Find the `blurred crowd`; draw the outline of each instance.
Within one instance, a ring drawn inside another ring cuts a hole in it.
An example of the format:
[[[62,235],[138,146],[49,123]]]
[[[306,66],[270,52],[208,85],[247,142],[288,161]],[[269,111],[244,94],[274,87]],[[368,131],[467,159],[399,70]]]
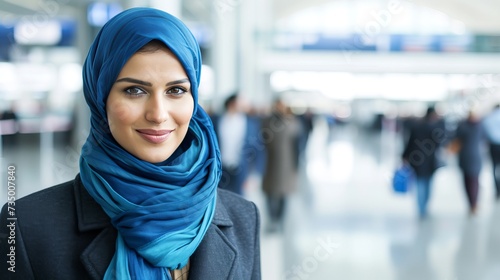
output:
[[[244,196],[250,176],[256,175],[266,198],[267,212],[269,222],[266,226],[266,231],[275,232],[283,229],[283,218],[287,203],[287,198],[297,190],[297,174],[305,153],[309,137],[318,118],[323,118],[328,128],[328,138],[331,142],[334,127],[341,121],[332,114],[316,113],[308,107],[299,114],[294,113],[291,107],[281,98],[274,99],[269,110],[252,108],[240,94],[236,92],[226,98],[223,109],[220,113],[210,112],[219,141],[223,167],[223,175],[219,186]],[[463,189],[469,208],[470,215],[475,215],[478,210],[478,195],[480,191],[479,176],[485,161],[490,160],[496,189],[496,199],[500,201],[500,105],[496,105],[488,112],[481,115],[471,109],[463,117],[450,121],[446,114],[440,113],[432,103],[427,108],[424,117],[389,117],[382,114],[375,118],[371,128],[376,130],[391,129],[402,135],[403,147],[401,154],[401,161],[411,166],[414,173],[414,181],[418,216],[424,220],[428,215],[428,205],[432,195],[432,183],[435,172],[446,164],[445,155],[452,155],[457,157],[458,166],[462,174]]]
[[[283,100],[278,98],[273,101],[272,107],[268,112],[258,113],[258,110],[250,110],[246,103],[238,93],[234,93],[225,99],[223,112],[219,114],[211,114],[215,130],[217,134],[221,151],[223,173],[219,186],[244,196],[247,181],[251,175],[256,175],[261,181],[263,193],[266,197],[267,211],[270,223],[266,226],[268,231],[273,232],[282,230],[287,197],[297,189],[297,174],[300,162],[305,150],[308,138],[313,127],[313,115],[309,112],[298,116],[293,114],[290,108]]]

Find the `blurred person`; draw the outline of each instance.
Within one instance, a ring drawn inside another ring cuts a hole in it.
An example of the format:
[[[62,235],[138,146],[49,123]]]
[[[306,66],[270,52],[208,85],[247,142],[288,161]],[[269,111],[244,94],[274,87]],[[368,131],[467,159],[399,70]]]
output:
[[[311,109],[311,108],[308,107],[304,113],[298,116],[299,121],[301,129],[299,137],[297,139],[298,151],[297,166],[299,165],[299,161],[303,159],[304,159],[307,146],[309,139],[309,138],[314,127],[314,114]]]
[[[287,197],[295,191],[297,187],[297,166],[295,163],[295,156],[297,152],[296,140],[299,129],[299,124],[296,118],[280,98],[273,102],[273,109],[270,115],[264,119],[261,132],[265,137],[265,141],[267,157],[266,167],[263,178],[262,186],[266,198],[270,221],[267,230],[273,232],[282,229]]]
[[[262,108],[258,108],[254,105],[250,105],[247,114],[254,125],[256,130],[253,130],[255,134],[250,136],[249,141],[252,148],[246,149],[256,154],[245,153],[251,157],[253,164],[251,171],[252,174],[255,175],[261,179],[264,173],[267,161],[266,157],[266,153],[263,136],[262,137],[261,131],[262,123],[264,119],[265,115]]]
[[[465,190],[469,205],[470,214],[474,215],[477,211],[477,203],[479,187],[479,177],[482,166],[482,156],[481,149],[484,138],[483,131],[480,118],[472,110],[466,119],[460,122],[457,127],[453,143],[456,143],[458,152],[459,166],[462,173]]]
[[[497,104],[489,114],[484,117],[483,121],[483,125],[486,136],[489,143],[489,151],[491,159],[493,170],[494,184],[495,182],[496,192],[495,196],[497,201],[500,201],[500,104]]]
[[[14,106],[10,106],[12,107],[2,112],[2,114],[0,114],[0,120],[12,120],[17,121],[18,119],[17,115],[14,109]]]
[[[419,216],[422,220],[428,216],[427,208],[431,195],[431,181],[436,170],[443,165],[439,152],[441,147],[447,139],[447,134],[444,122],[437,113],[433,106],[429,106],[424,117],[413,122],[409,127],[409,138],[405,146],[402,157],[404,161],[408,162],[415,172],[417,201]]]
[[[328,128],[327,141],[329,142],[333,142],[335,135],[335,128],[337,127],[338,123],[335,112],[330,112],[332,113],[326,113],[326,115],[325,116]]]
[[[15,134],[19,132],[19,117],[17,113],[16,112],[15,106],[16,105],[12,104],[11,105],[8,109],[3,111],[0,115],[0,121],[5,121],[6,127],[2,127],[5,131],[3,132],[10,134]]]
[[[80,174],[73,180],[35,193],[15,201],[15,222],[9,219],[8,204],[2,209],[0,235],[0,279],[260,279],[259,216],[254,204],[230,192],[217,188],[221,173],[220,153],[211,121],[198,103],[198,87],[202,62],[199,46],[189,29],[178,19],[165,12],[149,8],[132,8],[119,13],[104,25],[91,46],[83,67],[84,94],[91,112],[91,129],[80,156]],[[13,250],[16,262],[10,267],[8,254]],[[15,236],[15,246],[8,240],[7,236]]]
[[[234,93],[227,97],[224,103],[224,113],[219,116],[214,116],[213,119],[215,130],[217,134],[221,152],[222,164],[222,176],[219,185],[220,188],[228,190],[238,194],[243,195],[243,187],[253,169],[261,169],[257,165],[262,153],[264,152],[263,144],[257,136],[260,128],[260,123],[258,119],[247,114],[243,108],[238,93]]]
[[[8,109],[0,113],[0,149],[2,149],[1,145],[5,145],[5,147],[14,147],[18,145],[19,140],[18,138],[20,130],[20,121],[18,113],[17,114],[15,106],[13,102]]]

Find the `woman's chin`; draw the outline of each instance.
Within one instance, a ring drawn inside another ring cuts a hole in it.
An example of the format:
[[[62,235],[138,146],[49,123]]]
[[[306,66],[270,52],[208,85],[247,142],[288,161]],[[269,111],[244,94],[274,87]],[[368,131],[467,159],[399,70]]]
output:
[[[135,156],[140,159],[147,162],[152,163],[154,164],[163,162],[167,160],[171,155],[172,154],[168,154],[162,153],[164,154],[158,153],[141,153],[143,154],[135,155]]]

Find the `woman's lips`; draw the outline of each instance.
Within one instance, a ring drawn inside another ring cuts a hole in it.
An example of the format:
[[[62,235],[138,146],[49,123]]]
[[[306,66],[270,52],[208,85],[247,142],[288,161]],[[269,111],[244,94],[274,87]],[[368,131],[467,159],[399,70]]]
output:
[[[137,131],[141,137],[147,141],[152,143],[157,144],[161,143],[167,140],[170,134],[173,130],[163,130],[143,129],[139,129],[135,131]]]

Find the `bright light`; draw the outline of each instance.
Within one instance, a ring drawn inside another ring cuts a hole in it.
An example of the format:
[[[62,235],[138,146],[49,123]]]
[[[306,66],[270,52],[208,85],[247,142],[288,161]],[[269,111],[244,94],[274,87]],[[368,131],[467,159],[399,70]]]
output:
[[[450,76],[429,74],[358,74],[339,72],[316,72],[312,71],[308,72],[302,71],[289,72],[283,71],[277,71],[271,74],[271,87],[276,91],[320,92],[325,96],[333,100],[338,100],[349,101],[355,99],[377,99],[381,98],[389,100],[441,101],[446,98],[450,90],[450,80]],[[460,76],[451,78],[451,80],[460,79]]]
[[[290,77],[289,72],[283,71],[276,71],[271,74],[270,79],[271,87],[276,91],[283,91],[291,88]]]
[[[0,93],[3,93],[3,99],[15,99],[13,94],[8,93],[13,92],[18,91],[20,83],[18,81],[15,66],[11,63],[6,63],[0,62]]]
[[[81,78],[82,66],[77,63],[68,63],[60,67],[59,74],[59,80],[61,88],[65,91],[70,92],[76,92],[82,89],[82,76]]]
[[[23,45],[54,45],[58,43],[61,39],[62,35],[61,26],[59,22],[54,20],[41,22],[29,20],[23,20],[15,25],[14,30],[14,38],[17,43]]]
[[[16,68],[17,76],[20,84],[23,85],[23,89],[27,92],[40,93],[51,91],[57,83],[57,70],[54,65],[46,64],[19,63]]]
[[[391,100],[404,100],[427,101],[439,101],[446,98],[448,91],[446,77],[443,75],[422,75],[400,74],[389,74],[384,77],[386,86],[382,96],[383,98]]]
[[[206,65],[202,65],[202,69],[201,72],[199,90],[198,88],[200,98],[204,98],[207,99],[213,97],[215,89],[215,75],[213,70],[210,66]]]

